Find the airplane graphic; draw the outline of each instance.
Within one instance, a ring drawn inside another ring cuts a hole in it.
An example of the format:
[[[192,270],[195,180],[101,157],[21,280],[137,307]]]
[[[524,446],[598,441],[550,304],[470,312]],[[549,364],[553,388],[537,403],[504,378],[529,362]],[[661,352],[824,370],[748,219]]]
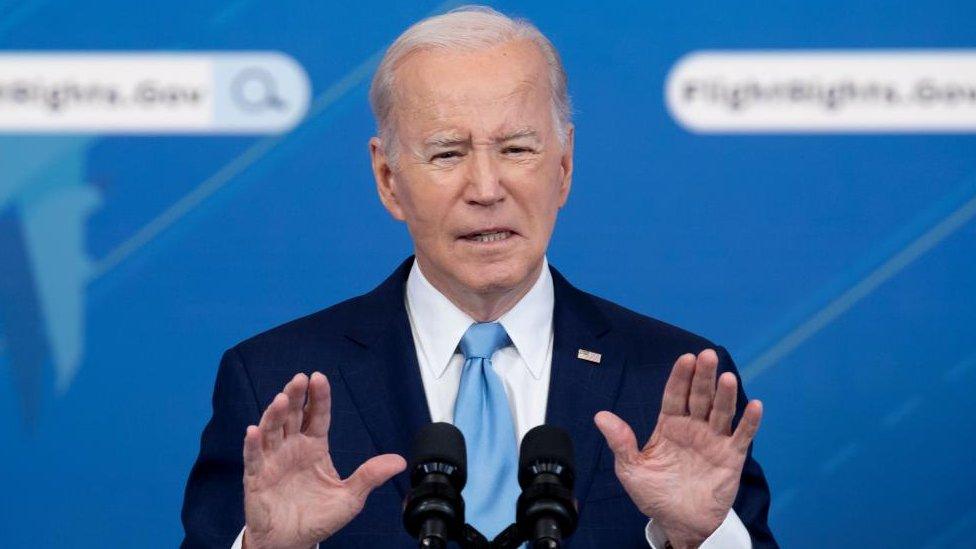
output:
[[[92,138],[77,136],[2,136],[0,140],[0,166],[4,175],[0,180],[0,355],[11,371],[16,391],[20,395],[24,421],[29,426],[36,424],[43,395],[52,384],[48,380],[53,376],[53,386],[60,394],[68,389],[79,367],[84,349],[85,289],[92,271],[92,263],[85,250],[85,222],[101,203],[100,191],[85,182],[85,163]]]

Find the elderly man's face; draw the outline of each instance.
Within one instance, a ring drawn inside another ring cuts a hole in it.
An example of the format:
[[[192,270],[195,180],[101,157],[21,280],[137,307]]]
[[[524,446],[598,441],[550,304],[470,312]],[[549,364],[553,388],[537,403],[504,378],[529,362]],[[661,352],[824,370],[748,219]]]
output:
[[[571,183],[573,134],[571,127],[564,146],[559,140],[553,116],[547,65],[537,46],[522,39],[477,52],[457,53],[426,50],[409,55],[396,70],[397,96],[394,115],[399,159],[391,166],[382,154],[378,139],[370,143],[382,202],[395,218],[406,222],[413,239],[419,263],[427,277],[450,292],[498,293],[526,287],[534,282],[553,229],[558,209],[565,203]]]

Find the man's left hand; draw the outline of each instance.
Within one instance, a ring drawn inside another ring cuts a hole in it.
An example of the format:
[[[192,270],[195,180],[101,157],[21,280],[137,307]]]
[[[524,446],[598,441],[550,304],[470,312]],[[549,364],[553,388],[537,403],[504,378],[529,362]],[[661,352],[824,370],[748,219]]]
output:
[[[675,548],[697,547],[720,526],[728,513],[736,496],[747,451],[758,429],[762,413],[762,404],[757,400],[750,400],[734,433],[731,428],[736,407],[737,379],[731,372],[723,373],[716,382],[718,358],[714,350],[706,349],[698,355],[686,354],[678,358],[665,387],[660,414],[655,429],[646,445],[639,450],[635,434],[629,425],[613,413],[601,410],[595,417],[596,425],[606,439],[615,457],[615,472],[626,491],[639,509],[659,525]]]

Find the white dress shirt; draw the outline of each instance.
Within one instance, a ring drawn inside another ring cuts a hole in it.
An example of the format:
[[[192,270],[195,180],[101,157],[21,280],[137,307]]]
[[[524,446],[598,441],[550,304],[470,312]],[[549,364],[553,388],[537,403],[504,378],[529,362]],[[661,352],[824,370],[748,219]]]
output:
[[[544,423],[549,387],[554,335],[553,326],[554,293],[552,276],[545,258],[539,279],[515,306],[497,319],[509,335],[513,345],[497,350],[492,357],[492,366],[505,388],[519,441],[532,428]],[[415,260],[406,283],[405,301],[425,394],[432,421],[453,423],[453,413],[464,360],[459,348],[460,339],[475,320],[462,311],[428,281]],[[734,510],[730,510],[723,523],[700,547],[707,549],[750,549],[752,544],[747,531]],[[644,531],[651,548],[663,549],[667,541],[666,535],[651,518]],[[243,536],[243,530],[231,548],[240,549]]]
[[[498,350],[492,355],[492,367],[504,386],[519,442],[531,428],[544,423],[549,387],[553,339],[553,282],[548,266],[544,263],[540,276],[523,298],[497,320],[505,329],[513,344]],[[475,321],[431,285],[415,260],[406,283],[406,306],[416,349],[422,382],[432,421],[453,423],[454,409],[464,362],[459,346],[462,336]]]

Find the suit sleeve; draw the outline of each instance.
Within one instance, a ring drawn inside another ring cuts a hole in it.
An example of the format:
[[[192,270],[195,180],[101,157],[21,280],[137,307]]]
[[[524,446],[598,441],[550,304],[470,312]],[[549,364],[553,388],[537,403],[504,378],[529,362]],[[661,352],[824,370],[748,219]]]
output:
[[[744,465],[738,493],[733,505],[734,510],[748,531],[751,538],[753,547],[757,549],[779,548],[768,526],[768,515],[770,503],[770,491],[761,467],[752,456],[752,446],[750,446]],[[738,392],[736,406],[736,414],[733,421],[733,428],[738,425],[748,400],[743,388],[741,378],[729,353],[722,347],[716,348],[719,359],[719,374],[728,371],[734,373],[738,381]]]
[[[240,353],[235,347],[224,354],[216,378],[212,401],[212,416],[202,434],[199,454],[190,474],[185,491],[182,514],[185,536],[181,547],[188,549],[203,548],[229,548],[244,526],[243,497],[243,439],[248,425],[257,424],[260,418],[258,401]]]

